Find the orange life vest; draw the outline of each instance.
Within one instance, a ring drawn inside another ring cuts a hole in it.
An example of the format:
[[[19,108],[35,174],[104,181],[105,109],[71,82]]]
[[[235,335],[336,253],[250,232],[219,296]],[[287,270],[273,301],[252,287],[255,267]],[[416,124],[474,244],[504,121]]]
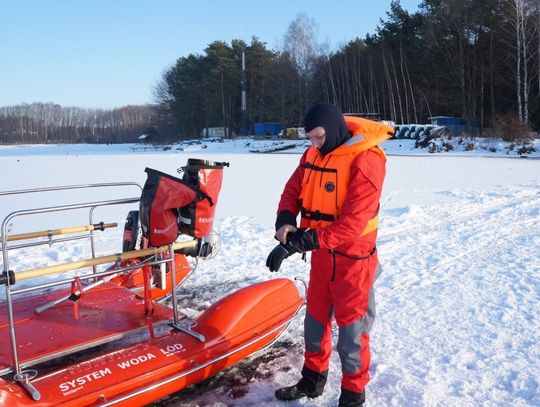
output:
[[[381,159],[386,160],[384,152],[377,145],[390,138],[394,131],[391,127],[385,124],[362,118],[345,116],[345,121],[352,134],[352,138],[334,150],[323,157],[317,148],[311,146],[306,153],[306,160],[303,166],[304,172],[300,197],[302,203],[300,227],[305,228],[315,228],[327,225],[335,220],[340,216],[342,206],[346,196],[349,184],[351,164],[357,155],[370,149],[380,155]],[[375,231],[378,225],[378,215],[374,214],[364,230],[362,236]]]

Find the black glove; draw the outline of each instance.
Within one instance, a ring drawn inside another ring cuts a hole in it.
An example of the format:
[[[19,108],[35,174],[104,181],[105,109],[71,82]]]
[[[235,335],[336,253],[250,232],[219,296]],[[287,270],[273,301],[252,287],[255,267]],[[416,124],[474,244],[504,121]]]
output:
[[[269,268],[271,272],[275,272],[279,270],[281,264],[284,259],[289,257],[295,253],[290,246],[286,245],[280,244],[273,249],[268,256],[266,262],[266,266]]]
[[[295,252],[304,253],[304,252],[319,249],[319,243],[317,238],[316,231],[313,229],[303,230],[305,229],[298,229],[297,231],[289,233],[287,236],[287,245],[291,247]]]
[[[308,251],[314,250],[319,248],[319,244],[317,238],[315,230],[306,230],[300,229],[295,232],[292,232],[287,235],[287,243],[276,246],[269,255],[266,262],[266,266],[270,269],[271,272],[278,271],[283,260],[289,257],[295,253],[302,253]]]

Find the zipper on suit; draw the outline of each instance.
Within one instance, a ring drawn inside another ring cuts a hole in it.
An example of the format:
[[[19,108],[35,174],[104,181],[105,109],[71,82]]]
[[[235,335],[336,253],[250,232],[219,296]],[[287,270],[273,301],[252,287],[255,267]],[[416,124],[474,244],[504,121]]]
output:
[[[336,270],[336,258],[334,250],[330,249],[329,251],[332,255],[333,261],[333,267],[331,279],[331,282],[334,282],[335,278]]]

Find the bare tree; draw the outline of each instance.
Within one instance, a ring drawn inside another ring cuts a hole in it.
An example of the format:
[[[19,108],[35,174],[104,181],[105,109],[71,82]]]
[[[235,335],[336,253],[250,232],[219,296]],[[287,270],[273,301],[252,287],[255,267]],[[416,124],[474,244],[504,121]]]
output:
[[[384,69],[390,102],[390,106],[391,120],[397,122],[397,113],[395,103],[394,92],[392,84],[392,82],[386,61],[386,57],[385,55],[386,53],[384,49],[381,49]]]
[[[155,115],[155,108],[151,106],[128,106],[110,111],[99,109],[86,109],[70,107],[66,108],[50,103],[34,103],[0,108],[0,133],[2,142],[11,143],[83,142],[104,142],[135,141],[142,132],[150,126]]]
[[[522,123],[528,123],[529,117],[529,99],[530,87],[533,79],[529,74],[529,68],[533,63],[536,51],[530,52],[533,45],[535,31],[540,23],[536,20],[534,24],[530,22],[537,19],[538,15],[538,0],[506,0],[508,7],[507,18],[513,30],[514,39],[516,92],[518,116]],[[540,76],[540,67],[538,69]],[[538,48],[540,51],[540,44]]]
[[[535,12],[536,28],[537,48],[536,55],[537,77],[538,93],[537,97],[540,98],[540,0],[535,0]]]
[[[320,49],[316,40],[317,26],[314,20],[303,13],[299,13],[295,19],[290,24],[284,38],[284,42],[283,51],[289,55],[299,75],[299,80],[297,85],[298,93],[298,122],[300,122],[304,112],[311,102],[308,98],[308,90],[309,84],[313,77],[315,62]]]

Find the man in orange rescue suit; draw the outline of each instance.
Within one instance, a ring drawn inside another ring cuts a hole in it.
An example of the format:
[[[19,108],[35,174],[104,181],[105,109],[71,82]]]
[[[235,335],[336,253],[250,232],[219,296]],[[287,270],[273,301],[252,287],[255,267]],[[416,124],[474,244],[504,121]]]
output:
[[[310,278],[307,296],[307,310],[305,320],[305,353],[301,379],[295,385],[277,390],[274,395],[280,400],[295,400],[306,396],[312,398],[321,396],[326,382],[331,351],[331,321],[334,316],[339,328],[337,348],[343,369],[339,407],[363,405],[365,398],[365,387],[369,380],[370,353],[369,334],[375,315],[373,283],[380,271],[376,249],[379,202],[385,173],[385,155],[377,145],[391,137],[394,129],[384,124],[356,117],[344,117],[338,107],[327,103],[321,103],[312,107],[305,116],[305,129],[312,144],[301,157],[300,163],[288,181],[281,196],[276,223],[276,237],[281,243],[269,254],[266,265],[272,271],[278,271],[282,261],[293,254],[312,251]],[[296,216],[301,213],[300,227],[296,228]]]

